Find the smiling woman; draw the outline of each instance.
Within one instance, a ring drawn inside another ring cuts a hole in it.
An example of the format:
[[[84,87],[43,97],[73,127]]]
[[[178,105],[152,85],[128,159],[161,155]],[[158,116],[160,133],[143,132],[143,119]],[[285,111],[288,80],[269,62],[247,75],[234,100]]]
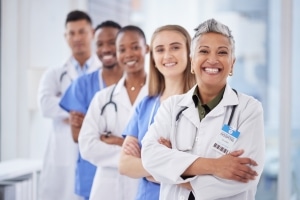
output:
[[[65,27],[63,22],[67,13],[72,9],[79,9],[87,11],[93,19],[95,25],[105,20],[114,20],[122,25],[131,24],[140,25],[149,39],[155,29],[166,24],[176,24],[184,26],[190,34],[196,26],[201,21],[212,17],[225,23],[231,27],[237,41],[234,68],[234,76],[228,78],[228,82],[237,90],[255,97],[261,101],[265,111],[265,125],[267,149],[267,162],[257,192],[256,200],[277,199],[277,190],[289,191],[284,193],[298,199],[300,195],[300,175],[297,170],[300,165],[299,161],[289,166],[289,160],[299,160],[300,144],[299,140],[300,125],[299,120],[300,106],[297,102],[300,97],[298,90],[297,83],[300,68],[299,50],[288,44],[299,44],[300,23],[295,20],[300,18],[300,1],[294,0],[265,1],[255,0],[239,3],[234,0],[223,1],[213,0],[209,1],[199,0],[184,1],[180,0],[149,1],[145,0],[124,1],[116,0],[91,0],[87,1],[57,0],[39,2],[35,0],[11,0],[1,2],[1,78],[1,112],[0,153],[1,161],[11,160],[15,158],[25,158],[42,159],[45,151],[51,122],[43,117],[36,107],[36,99],[35,95],[37,86],[32,87],[31,70],[38,72],[59,65],[70,53],[63,34]],[[280,153],[285,160],[280,160],[284,165],[279,166],[279,151],[282,147],[284,151]],[[205,70],[211,73],[218,73],[213,66]],[[34,80],[39,80],[39,75],[34,75]],[[290,199],[280,195],[279,199]],[[281,109],[282,105],[292,105]],[[274,169],[282,170],[278,179],[279,171]]]

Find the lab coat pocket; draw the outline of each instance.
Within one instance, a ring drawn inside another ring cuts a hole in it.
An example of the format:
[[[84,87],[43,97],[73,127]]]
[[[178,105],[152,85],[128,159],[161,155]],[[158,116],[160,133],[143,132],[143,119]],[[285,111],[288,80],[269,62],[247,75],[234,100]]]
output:
[[[176,125],[178,126],[176,128],[175,126],[174,143],[175,143],[174,147],[181,151],[188,152],[192,150],[194,145],[197,132],[197,129],[190,121],[182,119],[182,121]]]

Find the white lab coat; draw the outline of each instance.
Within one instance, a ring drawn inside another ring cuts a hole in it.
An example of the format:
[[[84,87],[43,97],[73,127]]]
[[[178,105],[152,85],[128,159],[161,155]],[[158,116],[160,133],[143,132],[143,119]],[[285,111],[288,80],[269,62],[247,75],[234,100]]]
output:
[[[70,116],[70,115],[59,106],[59,101],[72,81],[78,77],[78,74],[74,66],[71,61],[70,57],[62,67],[51,68],[44,73],[41,79],[38,91],[38,100],[41,111],[44,117],[51,118],[53,122],[52,128],[48,139],[48,143],[45,151],[43,167],[40,177],[39,188],[39,200],[71,200],[82,199],[74,193],[75,189],[75,175],[76,161],[78,157],[78,145],[73,141],[69,123],[68,124],[62,121]],[[91,64],[87,72],[91,72],[98,69],[102,64],[96,55],[93,55]]]
[[[131,103],[128,94],[124,85],[125,78],[123,77],[117,84],[114,92],[113,93],[112,101],[116,103],[117,107],[117,111],[116,113],[114,105],[110,104],[106,107],[102,116],[100,114],[103,107],[109,100],[115,85],[106,88],[96,93],[90,105],[79,134],[79,147],[82,157],[98,167],[94,179],[90,199],[93,200],[105,199],[114,200],[133,200],[137,192],[138,186],[138,179],[134,179],[121,175],[118,170],[118,165],[121,147],[116,145],[108,145],[100,140],[100,134],[106,131],[111,131],[113,135],[121,136],[121,135],[129,120],[136,106],[148,93],[148,89],[146,85],[143,86],[133,106]]]
[[[218,199],[227,200],[254,200],[258,182],[264,166],[265,146],[263,119],[263,111],[261,103],[253,98],[244,94],[238,93],[238,98],[234,91],[227,84],[223,98],[217,106],[207,114],[205,118],[200,122],[197,108],[193,102],[192,97],[195,87],[185,94],[172,97],[166,100],[160,107],[155,117],[155,121],[150,127],[142,142],[142,161],[145,168],[157,180],[161,182],[160,200],[167,200],[174,199],[187,200],[190,192],[176,184],[190,181],[196,200],[214,200]],[[253,181],[246,183],[242,183],[234,181],[226,180],[210,175],[195,176],[184,180],[181,175],[198,157],[217,158],[222,156],[222,154],[211,148],[221,130],[223,124],[227,124],[232,109],[232,105],[238,105],[235,112],[230,126],[236,128],[240,133],[238,140],[233,146],[232,150],[244,149],[245,153],[241,156],[249,157],[255,160],[259,165],[253,168],[258,172],[259,176]],[[160,136],[170,140],[172,144],[172,150],[158,143]],[[176,116],[183,107],[188,107],[180,116],[176,128]]]

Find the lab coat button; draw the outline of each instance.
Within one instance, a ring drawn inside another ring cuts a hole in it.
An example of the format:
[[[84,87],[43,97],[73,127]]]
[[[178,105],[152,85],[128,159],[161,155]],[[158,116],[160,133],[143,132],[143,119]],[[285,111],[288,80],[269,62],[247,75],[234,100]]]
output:
[[[196,143],[197,142],[199,141],[199,137],[197,136],[195,139]]]
[[[179,199],[180,200],[184,200],[185,198],[182,194]]]

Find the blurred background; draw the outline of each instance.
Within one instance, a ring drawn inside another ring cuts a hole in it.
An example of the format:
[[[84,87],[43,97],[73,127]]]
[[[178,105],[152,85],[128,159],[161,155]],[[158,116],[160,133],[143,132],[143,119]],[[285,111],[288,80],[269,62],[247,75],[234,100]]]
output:
[[[1,0],[0,6],[1,10],[0,35],[1,50],[0,60],[1,86],[0,93],[1,97],[0,144],[0,162],[21,158],[42,160],[46,145],[48,130],[51,122],[41,116],[37,106],[37,88],[41,74],[48,68],[59,65],[71,54],[64,38],[64,25],[66,16],[69,11],[76,9],[87,11],[92,18],[94,28],[101,22],[108,19],[117,21],[122,25],[134,24],[140,26],[144,31],[149,42],[153,31],[159,26],[167,24],[178,24],[183,26],[193,35],[198,24],[209,18],[214,18],[227,25],[231,28],[236,42],[236,58],[234,76],[229,80],[232,87],[247,94],[254,96],[262,102],[265,113],[265,130],[267,153],[265,168],[258,187],[256,200],[293,200],[300,199],[300,164],[300,92],[296,82],[300,75],[300,37],[300,9],[300,0],[213,0],[207,1],[201,0],[90,0]]]

